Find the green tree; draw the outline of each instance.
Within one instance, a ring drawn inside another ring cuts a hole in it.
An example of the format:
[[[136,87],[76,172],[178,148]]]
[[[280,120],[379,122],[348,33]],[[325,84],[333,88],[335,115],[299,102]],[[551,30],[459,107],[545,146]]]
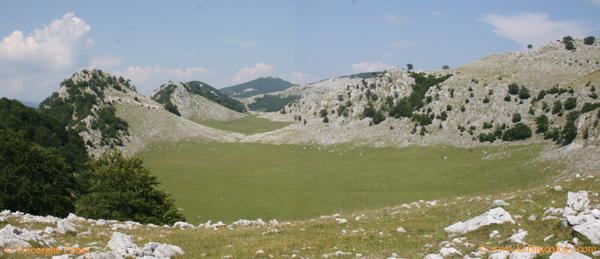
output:
[[[185,221],[185,217],[178,211],[173,198],[163,190],[158,189],[159,182],[156,177],[150,173],[149,169],[143,167],[141,157],[125,158],[119,151],[114,151],[101,157],[97,160],[93,160],[88,163],[90,169],[82,176],[81,183],[88,186],[88,190],[82,194],[76,203],[76,214],[87,218],[106,219],[113,219],[123,221],[131,220],[145,224],[149,223],[158,224],[170,224],[180,221]]]
[[[512,95],[517,95],[519,92],[519,88],[517,84],[515,83],[513,83],[508,86],[508,93]]]
[[[527,47],[528,49],[532,49],[533,47],[533,45],[532,44],[528,44]]]
[[[514,113],[512,117],[512,122],[515,123],[520,122],[521,120],[521,114],[519,113]]]
[[[413,65],[410,63],[407,64],[408,71],[412,70],[413,69]]]
[[[567,110],[570,110],[576,107],[577,105],[577,97],[568,97],[564,104],[564,108]]]
[[[549,128],[549,121],[547,116],[543,114],[542,115],[536,118],[536,127],[537,125],[536,133],[542,133],[546,132]]]
[[[530,98],[530,94],[529,90],[526,87],[522,86],[519,91],[519,98],[522,99],[526,99]]]
[[[327,116],[328,113],[326,109],[321,109],[319,112],[320,117],[324,117]]]
[[[382,112],[380,111],[378,111],[374,114],[373,119],[373,123],[376,125],[385,120],[386,119]]]
[[[451,68],[447,65],[445,65],[441,68],[444,70],[450,69]]]
[[[505,131],[502,137],[503,141],[513,141],[524,140],[530,138],[532,135],[532,130],[526,124],[522,123],[517,123],[514,127],[509,129]]]
[[[595,40],[595,37],[593,36],[589,36],[585,38],[584,39],[584,44],[589,45],[590,45],[594,44]]]
[[[52,215],[63,218],[75,209],[72,198],[72,193],[76,186],[75,178],[72,169],[59,157],[48,150],[26,140],[26,134],[23,130],[16,132],[10,129],[0,129],[0,189],[0,211],[5,209],[24,212],[36,215]]]
[[[552,114],[556,114],[560,112],[562,109],[563,105],[561,101],[560,100],[556,100],[553,106]]]

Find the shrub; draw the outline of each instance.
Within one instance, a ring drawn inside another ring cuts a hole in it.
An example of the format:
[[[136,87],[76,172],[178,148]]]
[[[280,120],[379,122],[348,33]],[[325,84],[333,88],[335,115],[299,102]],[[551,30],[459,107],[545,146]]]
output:
[[[483,125],[483,129],[489,129],[493,127],[492,123],[484,122]]]
[[[560,133],[558,129],[556,128],[551,129],[553,130],[549,130],[544,133],[544,139],[552,139],[554,141],[558,141],[560,138]]]
[[[444,70],[446,70],[450,68],[448,65],[445,65],[441,68]]]
[[[181,115],[178,110],[177,106],[173,104],[169,101],[168,101],[164,104],[164,108],[168,111],[178,116],[182,116]]]
[[[461,108],[461,112],[465,112],[466,109],[464,105],[462,105]]]
[[[487,133],[489,134],[480,133],[478,137],[479,141],[482,142],[488,141],[493,143],[496,139],[496,137],[494,133]]]
[[[71,196],[76,186],[75,179],[72,169],[58,156],[53,154],[48,150],[26,140],[26,133],[22,131],[14,131],[10,129],[0,129],[0,184],[1,188],[0,195],[0,208],[15,211],[19,211],[37,215],[53,215],[59,217],[64,217],[75,210]]]
[[[437,118],[443,121],[444,121],[446,120],[448,116],[446,112],[444,110]]]
[[[119,152],[115,151],[88,163],[89,169],[82,177],[82,183],[89,187],[88,191],[83,194],[76,203],[76,210],[78,215],[88,218],[101,218],[125,221],[129,220],[139,222],[143,224],[151,223],[156,224],[170,224],[180,221],[185,221],[184,217],[178,210],[172,198],[165,192],[157,188],[159,183],[156,177],[150,173],[148,169],[142,166],[142,159],[137,157],[126,158]]]
[[[505,131],[502,137],[503,141],[513,141],[524,140],[529,138],[532,136],[532,132],[530,128],[530,127],[523,123],[517,123],[514,127]]]
[[[556,100],[553,107],[552,112],[552,114],[556,114],[560,112],[562,109],[563,105],[561,101],[560,100]]]
[[[529,99],[530,97],[530,93],[528,89],[526,87],[522,86],[519,91],[519,98],[522,99]]]
[[[595,104],[588,103],[586,102],[582,108],[581,111],[581,113],[586,113],[594,110],[600,107],[600,103],[593,103]]]
[[[577,105],[577,97],[568,97],[564,104],[564,108],[567,110],[570,110],[576,107]]]
[[[565,43],[565,47],[567,50],[571,50],[574,49],[574,45],[573,42],[570,41]]]
[[[549,127],[549,121],[547,116],[543,114],[542,115],[536,118],[536,127],[537,125],[536,133],[541,134],[539,133],[543,133],[547,131]]]
[[[489,103],[490,101],[488,97],[486,96],[483,101],[483,103]]]
[[[373,123],[376,125],[385,120],[386,119],[382,112],[380,111],[379,111],[375,113],[373,117]]]
[[[362,115],[360,116],[363,118],[368,117],[373,118],[377,111],[372,107],[368,107],[366,108],[365,108]]]
[[[544,98],[546,95],[547,94],[545,90],[541,90],[538,94],[538,95],[537,99],[540,100],[544,99]]]
[[[570,122],[566,124],[562,132],[561,133],[562,139],[561,141],[563,145],[567,145],[571,143],[576,137],[578,133],[577,130],[577,128],[573,122]]]
[[[329,120],[327,116],[324,116],[323,118],[323,122],[326,123],[330,122],[329,121]]]
[[[319,111],[320,117],[324,117],[327,116],[328,113],[326,109],[322,109]]]
[[[512,99],[510,95],[508,95],[503,99],[507,102],[511,102]]]
[[[453,107],[452,106],[448,104],[446,108],[447,108],[447,111],[451,111]]]
[[[589,36],[585,38],[584,39],[584,44],[589,45],[590,45],[594,44],[595,40],[595,37],[593,36]]]
[[[508,93],[512,95],[517,95],[519,92],[519,88],[517,84],[515,83],[513,83],[508,86]]]
[[[519,113],[514,113],[512,117],[512,122],[515,123],[520,122],[521,120],[521,114]]]

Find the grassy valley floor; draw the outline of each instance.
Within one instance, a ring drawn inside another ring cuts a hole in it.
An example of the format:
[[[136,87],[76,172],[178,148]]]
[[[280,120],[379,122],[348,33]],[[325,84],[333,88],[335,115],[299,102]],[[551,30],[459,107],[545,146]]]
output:
[[[158,177],[162,187],[174,197],[190,223],[197,225],[209,220],[230,223],[239,219],[294,220],[314,218],[324,214],[343,213],[355,210],[377,208],[421,200],[432,200],[459,196],[495,194],[536,186],[559,173],[561,168],[545,166],[532,162],[538,157],[543,145],[487,147],[464,149],[452,147],[414,147],[397,149],[342,146],[329,147],[249,144],[239,143],[228,144],[214,143],[203,144],[192,141],[174,143],[153,143],[146,151],[136,154],[144,158],[145,165]]]
[[[213,120],[208,119],[202,120],[191,118],[190,119],[195,122],[206,126],[218,129],[223,130],[251,135],[252,134],[261,133],[276,130],[288,126],[293,123],[289,122],[279,122],[273,121],[263,118],[259,118],[255,115],[249,114],[245,114],[247,115],[242,118],[226,122],[219,121]]]

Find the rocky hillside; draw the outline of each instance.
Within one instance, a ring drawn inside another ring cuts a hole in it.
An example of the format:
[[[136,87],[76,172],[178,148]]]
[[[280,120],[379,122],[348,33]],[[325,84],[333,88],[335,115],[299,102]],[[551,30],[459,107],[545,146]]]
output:
[[[519,123],[525,124],[533,131],[537,131],[536,118],[545,115],[548,121],[546,137],[553,138],[554,127],[561,133],[569,119],[573,119],[579,133],[573,141],[579,144],[596,144],[599,132],[595,126],[598,99],[595,88],[600,85],[600,49],[597,42],[593,45],[584,45],[581,39],[575,39],[576,50],[566,50],[562,42],[552,42],[540,48],[519,52],[492,54],[480,60],[459,68],[441,71],[420,71],[414,73],[394,67],[374,78],[362,80],[342,81],[320,91],[310,86],[297,86],[275,94],[292,94],[301,95],[300,100],[285,107],[285,114],[279,112],[268,117],[292,121],[301,117],[302,123],[274,132],[253,136],[253,141],[280,143],[312,143],[331,144],[355,141],[382,146],[401,146],[413,144],[436,144],[471,145],[479,143],[479,135],[494,133],[498,128],[503,133],[495,138],[501,138],[504,132]],[[419,90],[425,93],[421,96],[410,96],[415,92],[414,85],[417,79],[425,84],[430,78],[440,80]],[[544,134],[534,134],[530,141],[540,141],[544,139]],[[409,110],[403,113],[404,105],[412,105]],[[516,92],[509,93],[509,85],[513,91],[516,87]],[[575,111],[581,112],[571,115],[567,115]],[[587,131],[586,139],[583,133]]]
[[[159,103],[139,93],[130,85],[128,80],[117,78],[103,71],[97,70],[90,71],[83,69],[62,83],[60,89],[42,103],[41,112],[49,114],[56,118],[66,126],[77,131],[84,139],[88,151],[92,156],[97,156],[114,148],[121,150],[126,154],[132,154],[141,149],[147,144],[153,141],[176,141],[187,138],[194,137],[209,141],[231,142],[241,137],[236,134],[206,127],[175,115],[169,112]]]
[[[229,96],[237,98],[245,98],[257,95],[269,93],[278,91],[294,86],[294,84],[277,77],[265,77],[263,78],[258,78],[248,82],[228,87],[222,88],[221,87],[220,91]]]
[[[196,81],[185,83],[175,82],[171,81],[153,92],[150,96],[150,98],[165,105],[165,107],[173,113],[187,119],[195,121],[204,120],[208,119],[222,121],[228,121],[240,118],[244,116],[241,112],[246,111],[241,103],[226,96],[217,90],[200,82]]]

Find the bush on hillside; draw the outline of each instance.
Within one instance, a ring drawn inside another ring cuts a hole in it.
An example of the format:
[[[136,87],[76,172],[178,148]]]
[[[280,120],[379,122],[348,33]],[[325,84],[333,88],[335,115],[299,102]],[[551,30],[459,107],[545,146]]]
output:
[[[537,100],[541,100],[544,99],[547,93],[545,90],[541,90],[538,95]]]
[[[75,210],[71,196],[76,186],[75,178],[72,169],[59,157],[43,147],[27,141],[25,131],[15,131],[9,129],[0,129],[0,188],[0,210],[20,211],[36,215],[53,215],[59,217],[64,217]]]
[[[556,100],[553,106],[552,113],[552,114],[556,114],[560,112],[562,109],[563,105],[561,101],[560,100]]]
[[[519,113],[514,113],[512,117],[512,122],[515,123],[520,122],[521,120],[521,114]]]
[[[373,119],[373,123],[376,125],[385,120],[386,119],[382,112],[380,111],[378,111],[374,114]]]
[[[508,86],[508,93],[512,95],[517,95],[519,92],[519,88],[517,84],[515,83],[513,83]]]
[[[590,45],[594,44],[595,40],[595,37],[593,36],[589,36],[585,38],[584,39],[584,44],[589,45]]]
[[[536,118],[536,127],[537,125],[536,133],[543,133],[547,131],[549,127],[549,121],[547,116],[543,114],[542,115]]]
[[[592,104],[593,103],[588,103],[586,102],[582,108],[581,111],[581,113],[586,113],[594,110],[600,107],[600,103],[596,103]]]
[[[568,97],[564,104],[564,108],[567,110],[570,110],[576,107],[577,105],[577,97]]]
[[[88,186],[87,191],[83,193],[76,203],[76,214],[87,218],[104,219],[111,219],[123,221],[131,220],[145,224],[149,223],[158,224],[170,224],[180,221],[185,221],[184,216],[178,211],[173,199],[165,192],[157,188],[159,183],[156,177],[150,173],[148,169],[142,166],[142,159],[137,157],[125,158],[119,151],[114,151],[88,163],[89,170],[81,176],[81,184]]]
[[[530,97],[530,93],[528,89],[526,87],[522,86],[519,91],[519,98],[523,100],[525,99],[529,99]]]
[[[532,135],[532,131],[529,126],[523,123],[517,123],[514,127],[509,129],[505,131],[502,137],[502,140],[507,141],[513,141],[524,140],[530,138]]]

